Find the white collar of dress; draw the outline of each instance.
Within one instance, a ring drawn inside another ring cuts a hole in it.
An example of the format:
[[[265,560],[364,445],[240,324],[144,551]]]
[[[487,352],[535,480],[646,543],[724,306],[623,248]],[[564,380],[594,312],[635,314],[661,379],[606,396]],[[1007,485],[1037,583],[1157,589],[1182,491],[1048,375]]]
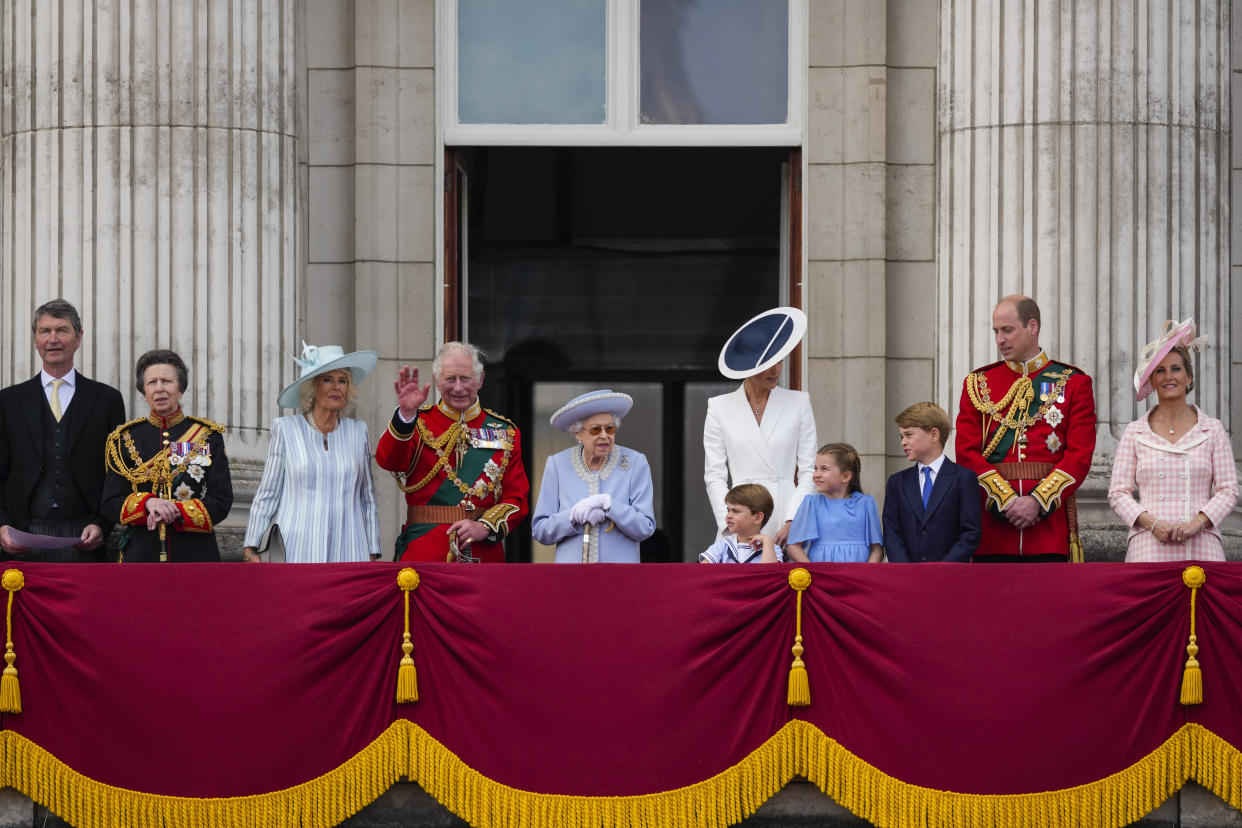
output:
[[[1023,374],[1028,376],[1037,372],[1051,361],[1042,349],[1036,356],[1028,360],[1019,362],[1020,361],[1007,360],[1006,365],[1016,372]]]
[[[593,478],[605,481],[616,467],[620,454],[619,448],[615,444],[610,452],[608,457],[598,471],[591,470],[586,464],[584,454],[585,448],[580,442],[571,452],[571,459],[575,470],[581,479],[589,481]]]

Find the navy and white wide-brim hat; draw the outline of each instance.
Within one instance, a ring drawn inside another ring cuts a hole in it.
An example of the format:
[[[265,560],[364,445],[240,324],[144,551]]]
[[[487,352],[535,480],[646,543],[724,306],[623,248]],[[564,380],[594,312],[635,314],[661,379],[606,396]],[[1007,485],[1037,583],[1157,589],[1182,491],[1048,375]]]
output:
[[[341,346],[311,346],[303,342],[302,357],[292,357],[302,370],[300,377],[282,390],[278,398],[278,406],[285,408],[300,408],[300,387],[303,382],[324,373],[339,370],[350,370],[353,385],[358,385],[374,368],[378,360],[377,353],[368,349],[345,354]]]
[[[792,307],[778,307],[755,316],[735,331],[725,344],[719,356],[718,365],[721,374],[730,379],[743,379],[760,373],[777,364],[793,351],[805,334],[807,320],[803,311]]]
[[[572,399],[552,414],[549,419],[550,424],[556,429],[568,432],[572,424],[598,414],[609,413],[621,419],[632,409],[633,399],[627,394],[606,389],[602,389],[586,393]]]

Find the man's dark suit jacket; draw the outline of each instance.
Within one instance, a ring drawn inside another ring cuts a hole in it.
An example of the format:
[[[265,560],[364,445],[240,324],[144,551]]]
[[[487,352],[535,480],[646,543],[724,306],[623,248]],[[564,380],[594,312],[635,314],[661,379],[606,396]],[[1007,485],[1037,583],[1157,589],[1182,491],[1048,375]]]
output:
[[[9,525],[24,532],[29,527],[31,495],[44,468],[46,449],[43,442],[43,418],[48,402],[40,381],[40,374],[31,379],[0,390],[0,525]],[[88,379],[78,371],[73,397],[65,416],[69,418],[69,462],[75,482],[85,502],[91,505],[92,517],[89,522],[100,525],[106,536],[112,524],[100,511],[105,474],[104,451],[108,435],[125,421],[123,398],[116,388]]]
[[[890,562],[969,562],[980,541],[981,525],[981,505],[976,477],[967,470],[946,458],[934,482],[927,509],[923,507],[921,490],[922,486],[917,464],[892,475],[887,482],[883,519],[883,529],[885,552]]]

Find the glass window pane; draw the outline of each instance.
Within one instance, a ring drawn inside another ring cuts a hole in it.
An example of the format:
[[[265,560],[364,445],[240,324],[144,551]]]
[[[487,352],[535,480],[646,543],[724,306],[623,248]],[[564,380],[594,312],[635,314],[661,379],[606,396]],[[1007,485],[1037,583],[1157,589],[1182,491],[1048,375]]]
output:
[[[784,2],[745,0],[641,0],[641,121],[652,124],[784,124],[787,120],[788,72],[788,5]]]
[[[606,33],[606,0],[460,0],[458,7],[458,56],[459,122],[479,124],[602,124],[605,117]]]

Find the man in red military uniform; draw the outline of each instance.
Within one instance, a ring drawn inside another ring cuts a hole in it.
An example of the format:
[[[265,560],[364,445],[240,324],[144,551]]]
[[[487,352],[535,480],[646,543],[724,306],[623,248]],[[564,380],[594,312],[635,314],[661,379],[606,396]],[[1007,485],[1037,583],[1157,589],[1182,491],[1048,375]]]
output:
[[[1038,305],[1027,296],[1008,296],[1000,301],[993,312],[993,331],[1002,360],[974,371],[966,378],[957,416],[956,462],[972,470],[978,478],[984,505],[982,539],[973,559],[977,562],[1051,561],[1082,560],[1074,495],[1089,471],[1096,438],[1096,418],[1091,379],[1078,368],[1050,360],[1039,346],[1040,316]]]
[[[430,384],[419,387],[418,368],[402,367],[394,386],[399,405],[377,447],[376,460],[381,467],[393,472],[406,495],[407,519],[396,545],[400,560],[504,562],[503,540],[528,513],[529,484],[522,462],[519,430],[510,420],[478,406],[478,393],[484,378],[477,347],[467,343],[450,342],[441,347],[432,365],[440,400],[434,405],[428,402]]]

